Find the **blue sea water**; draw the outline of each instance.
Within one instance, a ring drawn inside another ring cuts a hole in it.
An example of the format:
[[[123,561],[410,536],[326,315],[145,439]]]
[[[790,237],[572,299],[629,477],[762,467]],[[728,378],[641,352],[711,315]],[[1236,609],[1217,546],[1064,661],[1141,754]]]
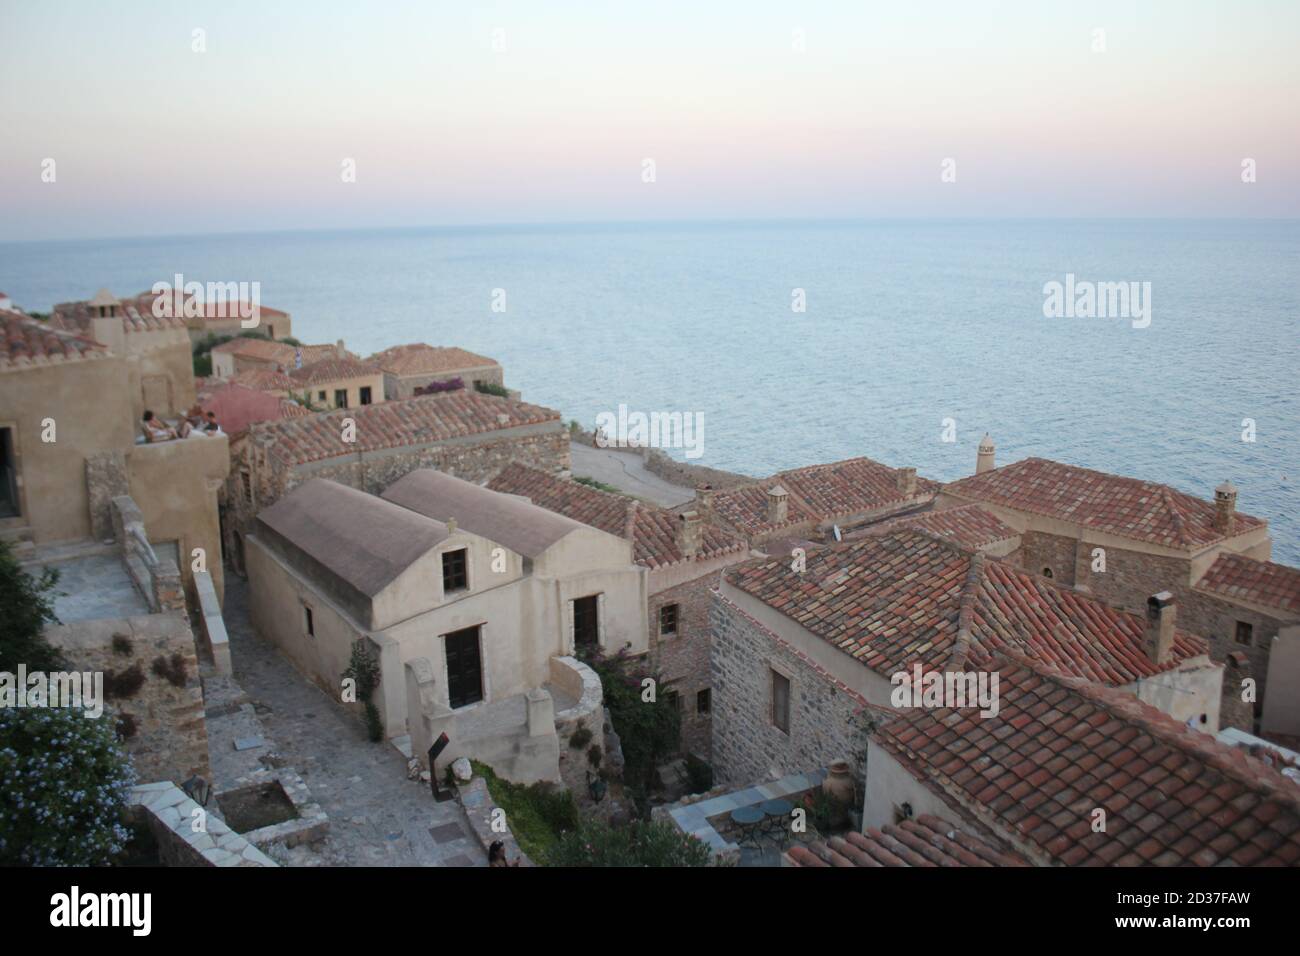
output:
[[[92,294],[101,287],[132,294],[179,272],[198,281],[259,281],[264,304],[290,311],[296,337],[318,343],[342,338],[361,355],[407,340],[453,344],[497,358],[524,397],[590,425],[601,410],[700,411],[704,421],[703,464],[754,475],[862,454],[946,481],[972,472],[980,435],[991,432],[1003,464],[1032,454],[1170,484],[1205,498],[1227,477],[1240,487],[1239,509],[1271,521],[1276,559],[1300,564],[1300,388],[1300,221],[884,221],[878,222],[572,225],[249,234],[196,237],[0,244],[0,286],[29,311]],[[1152,322],[1140,330],[1127,319],[1045,318],[1043,286],[1069,273],[1081,280],[1151,282]],[[792,312],[793,289],[805,289],[807,312]],[[491,311],[494,289],[506,290],[506,312]],[[944,419],[956,423],[956,442],[942,441]],[[1244,418],[1255,421],[1255,442],[1242,441]]]

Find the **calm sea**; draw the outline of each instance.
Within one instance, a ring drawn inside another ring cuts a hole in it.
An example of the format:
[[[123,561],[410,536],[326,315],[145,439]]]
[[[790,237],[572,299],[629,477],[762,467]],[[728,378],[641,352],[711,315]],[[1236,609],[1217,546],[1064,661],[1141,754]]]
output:
[[[704,464],[754,475],[862,454],[945,481],[971,472],[980,435],[991,432],[1003,464],[1031,454],[1165,482],[1205,498],[1226,477],[1240,488],[1239,508],[1271,521],[1277,559],[1300,564],[1300,389],[1300,223],[1293,221],[988,221],[552,226],[255,234],[192,238],[0,244],[0,286],[29,311],[92,294],[101,287],[132,294],[180,271],[190,280],[261,282],[262,303],[292,312],[294,333],[306,342],[343,340],[359,354],[411,340],[458,345],[502,361],[509,386],[586,424],[624,402],[633,410],[702,412]],[[1151,282],[1152,322],[1141,330],[1126,319],[1043,317],[1044,285],[1069,273],[1081,280]],[[806,312],[792,311],[794,289],[805,290]],[[505,290],[505,313],[490,310],[497,289]],[[942,440],[946,418],[955,422],[955,443]],[[1243,419],[1253,419],[1255,441],[1243,441]]]

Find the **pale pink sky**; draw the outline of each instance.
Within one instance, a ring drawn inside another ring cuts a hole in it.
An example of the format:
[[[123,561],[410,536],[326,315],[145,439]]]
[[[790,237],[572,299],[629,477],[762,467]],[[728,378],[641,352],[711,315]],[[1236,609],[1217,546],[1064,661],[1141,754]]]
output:
[[[1281,2],[1030,3],[919,2],[878,10],[861,3],[419,3],[136,3],[0,2],[0,137],[0,240],[326,227],[638,219],[885,217],[1294,217],[1300,214],[1300,56],[1300,4]],[[1245,157],[1257,162],[1257,182],[1240,181]],[[941,162],[956,160],[957,182],[941,182]],[[641,181],[645,158],[656,162],[656,182]],[[356,160],[356,182],[343,182],[342,163]],[[46,159],[55,160],[56,181],[41,181]],[[1104,30],[1105,52],[1094,52],[1095,30]]]

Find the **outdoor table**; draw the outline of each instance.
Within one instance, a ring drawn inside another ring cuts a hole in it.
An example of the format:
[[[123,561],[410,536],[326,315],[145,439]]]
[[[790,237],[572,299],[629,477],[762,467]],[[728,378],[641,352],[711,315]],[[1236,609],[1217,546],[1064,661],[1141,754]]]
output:
[[[745,806],[733,810],[730,815],[731,820],[737,827],[740,833],[737,845],[743,845],[747,842],[754,846],[758,845],[757,838],[766,818],[764,811],[756,806]]]
[[[794,806],[790,801],[783,799],[774,799],[765,801],[759,805],[759,810],[765,815],[767,832],[771,834],[779,834],[779,839],[783,843],[788,833],[788,826]]]

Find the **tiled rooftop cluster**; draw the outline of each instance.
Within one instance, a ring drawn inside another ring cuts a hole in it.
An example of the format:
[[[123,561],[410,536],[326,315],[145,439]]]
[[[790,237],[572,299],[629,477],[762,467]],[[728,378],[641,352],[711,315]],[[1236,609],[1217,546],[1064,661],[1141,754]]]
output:
[[[488,484],[490,489],[529,498],[534,504],[633,542],[635,562],[653,569],[686,560],[678,539],[680,517],[664,509],[616,494],[605,492],[574,481],[560,479],[514,462],[502,469]],[[723,530],[702,524],[697,559],[707,559],[744,549],[743,541]]]
[[[240,336],[213,347],[212,352],[232,354],[239,357],[276,363],[286,370],[294,369],[298,353],[301,353],[304,367],[324,361],[338,358],[338,347],[334,345],[309,345],[295,346],[281,341]],[[349,352],[346,357],[356,360]]]
[[[874,732],[876,741],[918,779],[937,792],[957,811],[975,813],[1001,838],[1035,862],[1074,865],[1300,865],[1300,787],[1261,762],[1171,718],[1122,691],[1064,675],[1026,657],[1009,653],[995,662],[1000,675],[1000,710],[995,717],[983,718],[973,709],[940,708],[906,711]],[[1097,809],[1104,811],[1105,831],[1094,830]]]
[[[1198,589],[1225,597],[1283,610],[1300,615],[1300,569],[1268,561],[1262,561],[1236,554],[1225,553],[1219,555],[1197,584]]]
[[[171,328],[185,328],[184,320],[177,317],[156,317],[153,312],[154,295],[146,293],[120,301],[106,290],[100,290],[93,299],[54,305],[50,320],[53,326],[84,335],[90,335],[94,319],[102,317],[101,309],[113,309],[116,316],[120,318],[125,332],[137,332]]]
[[[1099,531],[1170,547],[1183,549],[1198,548],[1224,539],[1227,535],[1215,528],[1216,505],[1161,484],[1119,476],[1040,458],[1030,458],[944,485],[943,492],[970,501],[980,501],[1072,522]],[[1262,526],[1262,520],[1236,511],[1233,535]]]
[[[299,418],[255,425],[252,431],[253,441],[268,447],[271,454],[287,464],[299,464],[360,452],[423,444],[511,428],[560,421],[557,411],[522,402],[517,402],[465,390],[461,390],[306,416]],[[342,438],[345,418],[355,423],[355,442],[345,443]]]
[[[717,492],[713,495],[713,508],[716,514],[742,533],[750,535],[764,534],[792,525],[812,520],[822,522],[841,517],[866,513],[891,505],[902,505],[910,500],[928,500],[941,486],[928,479],[916,477],[914,490],[908,494],[900,486],[903,471],[863,457],[841,461],[782,472],[761,483]],[[768,490],[780,487],[788,494],[787,521],[775,524],[768,519]]]
[[[1153,664],[1144,650],[1145,620],[914,529],[899,529],[890,533],[808,553],[804,573],[792,571],[788,559],[748,563],[724,571],[725,579],[884,676],[921,664],[925,669],[978,664],[1002,647],[1017,647],[1074,675],[1111,684],[1125,684],[1176,666],[1185,659],[1209,653],[1204,639],[1176,631],[1172,654],[1164,664]]]
[[[62,330],[23,314],[0,309],[0,369],[18,369],[46,365],[54,363],[104,357],[109,353],[103,346],[87,337]]]
[[[1029,862],[1017,854],[1003,852],[949,822],[927,813],[899,824],[867,829],[865,833],[849,832],[843,836],[792,847],[786,854],[786,864],[797,867],[968,867],[1026,866]]]
[[[288,377],[298,386],[307,386],[379,374],[379,368],[352,358],[329,357],[314,361],[299,368],[288,371]]]
[[[927,511],[878,523],[851,533],[847,537],[852,539],[892,532],[898,529],[912,528],[952,541],[965,548],[976,549],[1017,537],[1019,533],[988,511],[976,505],[964,505],[937,511]]]
[[[397,375],[435,374],[463,369],[498,365],[495,360],[455,347],[436,347],[421,343],[390,347],[369,357],[368,362],[387,372]]]

